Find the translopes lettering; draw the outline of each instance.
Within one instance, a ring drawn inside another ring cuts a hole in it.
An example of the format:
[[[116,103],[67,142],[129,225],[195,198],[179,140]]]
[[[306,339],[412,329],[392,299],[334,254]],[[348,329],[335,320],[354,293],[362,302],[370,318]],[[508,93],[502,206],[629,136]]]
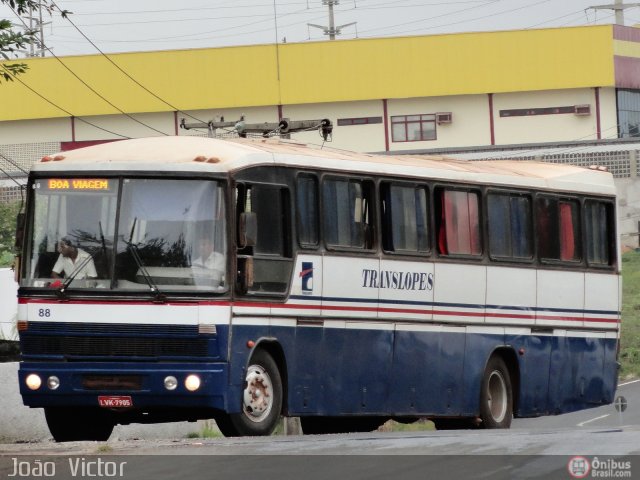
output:
[[[362,286],[366,288],[379,288],[384,289],[407,290],[422,291],[427,290],[432,291],[434,283],[434,276],[432,273],[420,272],[401,272],[384,270],[380,271],[369,269],[363,269],[362,274],[363,281]]]

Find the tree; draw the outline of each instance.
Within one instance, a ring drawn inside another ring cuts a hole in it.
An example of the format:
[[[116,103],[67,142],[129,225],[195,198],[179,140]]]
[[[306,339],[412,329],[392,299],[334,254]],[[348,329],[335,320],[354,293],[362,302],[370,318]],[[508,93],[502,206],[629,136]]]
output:
[[[23,49],[28,45],[33,44],[37,42],[36,31],[31,31],[26,28],[26,22],[24,22],[24,28],[19,25],[14,25],[9,19],[0,19],[0,56],[6,60],[11,60],[17,56],[17,52]],[[6,5],[13,11],[16,16],[21,21],[23,17],[34,14],[40,11],[45,11],[50,14],[55,10],[59,11],[64,19],[70,12],[64,10],[60,10],[53,0],[0,0],[0,5]],[[5,81],[13,81],[13,77],[25,73],[29,66],[23,63],[2,63],[0,71],[0,81],[3,77]]]

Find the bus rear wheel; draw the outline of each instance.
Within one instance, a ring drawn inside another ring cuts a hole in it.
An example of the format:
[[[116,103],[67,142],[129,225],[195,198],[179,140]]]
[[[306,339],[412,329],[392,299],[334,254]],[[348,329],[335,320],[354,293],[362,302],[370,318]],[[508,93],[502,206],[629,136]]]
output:
[[[107,413],[96,408],[87,408],[47,407],[45,410],[45,417],[50,432],[56,442],[83,441],[107,441],[112,433],[115,425],[112,419],[110,419]]]
[[[489,360],[485,369],[482,381],[480,401],[480,411],[481,427],[489,429],[500,428],[509,428],[511,424],[513,413],[513,398],[511,381],[509,371],[503,359],[497,356],[493,356]]]
[[[245,383],[241,401],[241,412],[233,414],[221,414],[215,419],[218,427],[224,436],[259,436],[270,435],[278,423],[282,409],[283,391],[281,376],[276,363],[270,355],[264,350],[257,350],[252,357],[245,378]]]

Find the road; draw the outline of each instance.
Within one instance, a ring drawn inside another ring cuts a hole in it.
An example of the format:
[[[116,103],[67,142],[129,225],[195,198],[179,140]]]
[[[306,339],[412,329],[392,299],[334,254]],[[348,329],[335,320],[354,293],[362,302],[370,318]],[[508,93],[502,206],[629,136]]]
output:
[[[551,428],[555,429],[614,428],[640,428],[640,379],[619,384],[616,395],[625,397],[629,406],[623,414],[619,414],[612,405],[595,408],[557,416],[551,416],[532,419],[515,419],[511,429],[524,429],[533,431]]]
[[[0,479],[7,478],[15,467],[15,462],[47,461],[58,468],[52,478],[59,480],[92,476],[88,473],[72,475],[70,461],[110,462],[115,466],[127,464],[121,478],[162,480],[184,477],[221,479],[245,479],[249,477],[306,480],[337,478],[372,479],[481,478],[501,479],[520,478],[571,478],[567,473],[568,463],[576,456],[584,456],[592,465],[597,457],[601,463],[606,459],[630,460],[634,472],[640,472],[640,390],[640,380],[619,385],[618,394],[627,397],[628,408],[621,417],[611,405],[558,416],[515,420],[511,430],[395,432],[377,432],[362,434],[311,436],[283,436],[252,438],[187,439],[183,437],[149,440],[112,440],[106,443],[84,442],[58,444],[51,442],[0,444]],[[99,479],[113,475],[97,475]]]

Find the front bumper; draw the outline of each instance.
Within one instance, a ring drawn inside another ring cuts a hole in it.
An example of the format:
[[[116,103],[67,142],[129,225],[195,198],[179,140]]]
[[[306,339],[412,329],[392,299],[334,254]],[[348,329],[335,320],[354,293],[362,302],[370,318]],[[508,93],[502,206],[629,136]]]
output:
[[[227,410],[227,399],[229,394],[228,363],[181,363],[143,364],[139,363],[39,362],[22,362],[18,372],[21,396],[25,405],[31,407],[99,407],[99,396],[130,397],[133,409],[178,408],[198,408]],[[192,374],[198,375],[201,382],[199,388],[192,393],[185,388],[185,378]],[[41,379],[41,386],[36,390],[29,389],[26,384],[26,377],[31,374],[37,374]],[[176,390],[167,390],[164,385],[164,381],[167,376],[174,376],[179,381]],[[51,375],[59,378],[59,387],[53,390],[48,387],[47,380]],[[137,378],[137,384],[134,388],[118,380],[122,378]],[[105,387],[99,384],[87,382],[87,378],[105,378]]]

